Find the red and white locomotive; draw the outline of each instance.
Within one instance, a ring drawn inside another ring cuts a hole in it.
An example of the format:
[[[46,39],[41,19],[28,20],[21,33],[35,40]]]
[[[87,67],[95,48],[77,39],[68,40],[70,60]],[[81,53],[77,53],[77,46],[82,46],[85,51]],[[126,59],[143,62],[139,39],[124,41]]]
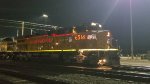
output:
[[[70,33],[65,33],[61,34],[55,33],[43,35],[30,36],[26,37],[20,37],[16,38],[11,41],[1,41],[0,44],[0,49],[1,55],[7,52],[8,53],[14,53],[13,58],[18,57],[21,55],[24,55],[24,57],[28,57],[29,55],[26,54],[30,54],[30,57],[34,56],[35,53],[42,58],[43,54],[42,56],[41,53],[47,53],[46,56],[53,59],[53,61],[57,59],[58,61],[69,62],[74,62],[92,65],[119,65],[120,63],[118,52],[119,51],[117,47],[113,45],[111,32],[109,30],[105,30],[98,26],[89,26],[91,27],[86,27],[84,31],[76,32],[77,28],[74,27]]]

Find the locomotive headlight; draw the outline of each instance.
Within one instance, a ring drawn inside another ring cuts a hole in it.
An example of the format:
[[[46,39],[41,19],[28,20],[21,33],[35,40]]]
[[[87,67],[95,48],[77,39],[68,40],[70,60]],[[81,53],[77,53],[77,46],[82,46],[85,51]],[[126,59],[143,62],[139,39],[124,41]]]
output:
[[[99,60],[100,64],[102,61],[103,60]]]
[[[97,64],[100,65],[102,65],[102,60],[99,60]]]
[[[106,63],[106,59],[100,59],[97,64],[100,65],[104,65]]]
[[[106,62],[106,59],[103,59],[103,62]]]
[[[92,26],[96,26],[97,23],[92,22],[91,25]]]

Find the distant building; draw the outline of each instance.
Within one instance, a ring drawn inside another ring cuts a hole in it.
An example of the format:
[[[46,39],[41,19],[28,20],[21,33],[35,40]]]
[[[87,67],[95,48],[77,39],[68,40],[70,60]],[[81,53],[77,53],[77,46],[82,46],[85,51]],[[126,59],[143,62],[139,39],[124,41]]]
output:
[[[146,59],[150,60],[150,51],[147,51],[147,54],[144,55],[144,59]]]
[[[150,51],[149,51],[146,53],[150,55]]]

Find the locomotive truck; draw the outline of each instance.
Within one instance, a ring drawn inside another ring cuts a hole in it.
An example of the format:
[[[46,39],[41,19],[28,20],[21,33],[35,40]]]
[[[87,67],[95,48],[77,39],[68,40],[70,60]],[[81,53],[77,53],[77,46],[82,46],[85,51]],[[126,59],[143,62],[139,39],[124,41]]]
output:
[[[118,54],[119,50],[116,46],[113,40],[113,38],[111,32],[108,30],[104,30],[99,24],[98,26],[94,24],[96,26],[88,26],[80,28],[83,31],[79,31],[78,32],[76,27],[73,27],[72,32],[67,33],[63,33],[59,34],[60,33],[54,33],[54,32],[50,34],[38,35],[27,36],[17,37],[8,40],[8,38],[3,39],[0,43],[0,54],[1,58],[14,59],[22,59],[22,58],[26,59],[38,57],[41,59],[45,57],[45,56],[49,58],[49,61],[55,62],[80,63],[90,65],[120,65],[119,55]]]

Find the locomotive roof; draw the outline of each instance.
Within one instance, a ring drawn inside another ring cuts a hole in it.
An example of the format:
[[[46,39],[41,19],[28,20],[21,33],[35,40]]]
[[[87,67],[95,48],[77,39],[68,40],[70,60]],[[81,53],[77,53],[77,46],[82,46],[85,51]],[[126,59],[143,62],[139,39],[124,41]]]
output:
[[[67,34],[72,33],[72,31],[74,27],[75,26],[71,27],[64,27],[66,28],[62,27],[64,28],[55,29],[51,29],[51,30],[46,33],[48,34],[42,34],[30,35],[15,37],[18,39],[27,38],[32,37],[45,36],[51,36],[53,34]],[[101,32],[108,31],[110,30],[106,30],[101,28],[97,26],[92,26],[88,24],[84,24],[86,25],[82,25],[75,27],[75,29],[77,32],[78,33],[82,32],[86,32],[86,30],[93,32]]]

